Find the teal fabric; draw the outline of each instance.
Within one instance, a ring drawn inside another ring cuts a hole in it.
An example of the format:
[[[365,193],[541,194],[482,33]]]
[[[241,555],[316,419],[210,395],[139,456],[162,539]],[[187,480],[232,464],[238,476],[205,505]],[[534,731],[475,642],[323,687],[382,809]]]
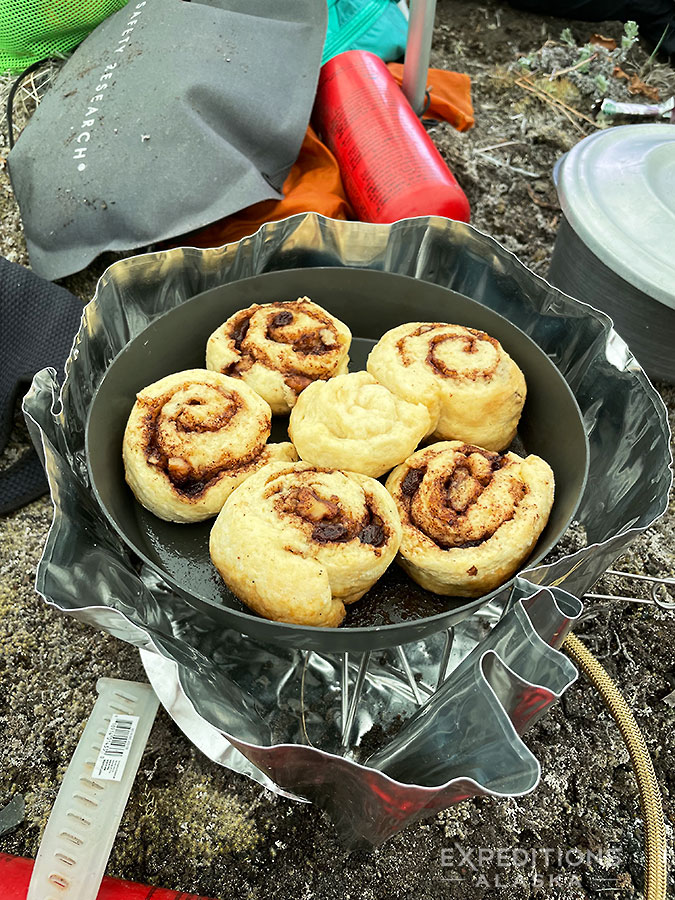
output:
[[[322,60],[322,64],[342,52],[355,49],[370,51],[386,61],[393,61],[404,55],[406,43],[408,23],[406,17],[394,0],[328,0],[328,22],[327,35]]]

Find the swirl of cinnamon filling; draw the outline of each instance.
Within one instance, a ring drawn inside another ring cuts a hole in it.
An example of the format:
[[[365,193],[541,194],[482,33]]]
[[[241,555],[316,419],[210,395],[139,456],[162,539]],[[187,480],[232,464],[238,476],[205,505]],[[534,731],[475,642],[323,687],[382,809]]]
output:
[[[272,462],[262,468],[230,496],[213,526],[210,541],[210,557],[226,584],[248,606],[267,619],[306,625],[332,627],[339,625],[345,614],[345,605],[358,600],[384,572],[394,558],[400,544],[401,526],[394,502],[383,486],[368,476],[313,466],[305,462],[287,463]]]
[[[526,396],[525,379],[520,369],[496,339],[484,332],[462,326],[442,323],[409,323],[397,327],[386,333],[371,351],[367,365],[368,372],[395,394],[410,402],[424,403],[429,410],[432,421],[431,433],[438,438],[466,441],[491,450],[502,450],[513,441]]]
[[[293,460],[298,458],[291,443],[266,445],[271,429],[271,412],[267,403],[243,382],[207,370],[193,369],[167,376],[140,391],[127,423],[123,443],[123,452],[126,480],[140,503],[160,518],[177,522],[196,522],[217,514],[232,491],[256,470],[272,459]]]
[[[345,325],[305,296],[295,301],[255,304],[231,316],[208,338],[206,354],[206,367],[245,381],[267,401],[275,414],[289,413],[301,391],[314,381],[327,379],[347,371],[351,333]]]
[[[530,554],[548,520],[554,498],[554,475],[548,463],[533,454],[524,459],[511,452],[497,453],[457,441],[434,444],[414,454],[388,476],[386,486],[395,501],[404,527],[398,562],[413,579],[425,588],[439,594],[472,597],[481,596],[506,581]]]

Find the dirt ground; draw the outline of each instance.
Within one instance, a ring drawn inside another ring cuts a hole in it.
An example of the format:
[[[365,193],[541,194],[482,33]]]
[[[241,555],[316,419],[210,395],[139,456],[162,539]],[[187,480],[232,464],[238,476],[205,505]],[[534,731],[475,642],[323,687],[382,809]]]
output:
[[[542,783],[531,796],[512,801],[470,800],[406,830],[377,850],[345,853],[329,821],[317,810],[278,797],[204,759],[160,710],[108,867],[109,874],[220,898],[417,898],[605,898],[639,897],[643,886],[644,844],[636,784],[619,733],[591,686],[582,678],[525,738],[542,765]],[[604,55],[554,81],[553,97],[576,112],[567,111],[515,84],[523,74],[536,81],[552,62],[558,69],[577,64],[580,50],[594,31],[621,41],[620,23],[578,23],[521,13],[496,3],[440,0],[431,65],[467,72],[472,76],[476,126],[464,135],[441,123],[429,131],[472,202],[472,222],[510,249],[539,274],[546,274],[560,213],[550,171],[558,157],[596,127],[586,119],[600,95],[628,100],[627,79],[612,78],[613,65]],[[129,646],[53,612],[33,592],[34,571],[52,515],[46,497],[0,521],[0,808],[18,791],[27,799],[26,823],[0,841],[0,850],[34,857],[55,794],[93,701],[97,676],[144,679],[137,653]],[[675,788],[675,708],[664,700],[675,688],[675,615],[643,605],[597,602],[578,632],[615,679],[635,713],[653,757],[671,823]],[[672,575],[675,555],[675,510],[672,504],[668,514],[634,544],[616,568],[655,575]],[[0,171],[1,250],[9,259],[28,264],[18,213],[4,167]],[[535,860],[520,868],[487,863],[478,869],[442,863],[462,857],[456,846],[493,849],[521,847]],[[647,63],[647,52],[637,44],[620,65],[629,76],[638,73],[665,98],[675,92],[675,71]],[[90,298],[97,278],[110,258],[63,282],[84,300]],[[598,593],[648,595],[633,583],[607,575],[597,586]],[[595,853],[601,860],[577,867],[556,857],[574,849]],[[659,385],[672,420],[675,416],[675,388]],[[21,452],[25,434],[18,423],[9,453]],[[568,45],[559,39],[568,26]]]

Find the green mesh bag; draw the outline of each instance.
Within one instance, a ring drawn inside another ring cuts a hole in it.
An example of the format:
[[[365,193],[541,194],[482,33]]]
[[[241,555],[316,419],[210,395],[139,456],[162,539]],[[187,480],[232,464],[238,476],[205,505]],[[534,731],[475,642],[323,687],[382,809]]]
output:
[[[124,6],[129,0],[0,0],[0,73],[21,72],[32,64],[49,57],[62,57],[79,44],[101,21]]]

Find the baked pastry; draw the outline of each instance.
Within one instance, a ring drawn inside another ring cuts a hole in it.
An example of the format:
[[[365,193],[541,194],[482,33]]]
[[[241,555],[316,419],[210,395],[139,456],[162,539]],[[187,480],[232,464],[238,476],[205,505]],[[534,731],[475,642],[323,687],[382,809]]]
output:
[[[549,464],[533,454],[524,459],[511,452],[497,453],[457,441],[434,444],[414,454],[390,474],[386,484],[396,503],[404,527],[398,562],[421,587],[439,594],[472,597],[481,596],[505,582],[529,556],[548,520],[554,497],[554,476]]]
[[[229,588],[249,607],[268,619],[311,626],[338,626],[345,616],[345,605],[358,600],[384,572],[396,555],[401,537],[401,526],[394,501],[380,483],[366,476],[313,466],[304,462],[290,463],[272,462],[257,472],[230,496],[213,526],[210,541],[211,559]]]
[[[162,519],[178,522],[196,522],[217,514],[232,490],[261,466],[273,459],[294,460],[298,458],[291,443],[266,444],[271,428],[271,412],[268,404],[243,382],[204,369],[193,369],[167,376],[140,391],[127,423],[123,441],[123,452],[126,480],[140,503]]]
[[[505,449],[514,438],[526,395],[525,379],[520,369],[496,339],[481,331],[457,325],[438,323],[408,323],[392,329],[381,338],[369,355],[367,369],[377,380],[403,399],[426,404],[432,420],[431,432],[437,439],[466,441],[494,451]]]
[[[430,428],[430,416],[425,405],[410,403],[401,399],[367,373],[360,371],[336,376],[328,381],[314,382],[303,391],[290,414],[289,434],[301,459],[316,465],[344,469],[377,478],[408,457],[414,450]]]
[[[275,414],[286,414],[294,405],[300,392],[315,380],[324,380],[347,371],[351,334],[348,327],[305,296],[295,301],[255,304],[233,315],[209,337],[206,352],[206,367],[244,380],[267,401]]]

